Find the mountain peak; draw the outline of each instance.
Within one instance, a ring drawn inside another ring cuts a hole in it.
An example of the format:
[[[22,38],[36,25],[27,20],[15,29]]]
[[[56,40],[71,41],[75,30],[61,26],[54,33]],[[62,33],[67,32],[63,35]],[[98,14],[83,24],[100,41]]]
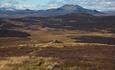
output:
[[[65,10],[72,10],[80,9],[84,8],[78,5],[75,5],[67,4],[61,7],[61,8]]]
[[[82,6],[70,4],[67,4],[62,7],[80,7]]]

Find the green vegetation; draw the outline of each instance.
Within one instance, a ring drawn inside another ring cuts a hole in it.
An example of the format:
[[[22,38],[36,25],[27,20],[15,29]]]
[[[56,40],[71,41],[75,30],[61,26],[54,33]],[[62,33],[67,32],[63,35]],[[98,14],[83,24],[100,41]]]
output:
[[[55,24],[56,23],[62,23],[63,21],[63,19],[56,18],[58,19],[55,18],[51,18],[47,20],[49,21],[47,22]]]

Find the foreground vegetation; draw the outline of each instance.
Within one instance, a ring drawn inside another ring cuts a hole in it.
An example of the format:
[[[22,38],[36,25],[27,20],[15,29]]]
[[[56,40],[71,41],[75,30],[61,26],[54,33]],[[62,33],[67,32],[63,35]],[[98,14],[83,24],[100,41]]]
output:
[[[58,32],[54,30],[49,32],[48,33],[46,30],[45,30],[38,31],[37,35],[36,32],[31,33],[32,36],[29,38],[1,38],[0,41],[0,70],[114,70],[115,66],[115,59],[114,55],[115,51],[115,46],[113,42],[114,42],[114,34],[110,34],[94,33],[83,33],[79,34],[75,33],[78,31],[64,31],[64,35],[62,31],[58,31],[59,35],[55,34],[57,35],[53,34]],[[80,37],[86,39],[88,38],[88,41],[84,41],[80,40]],[[108,42],[105,43],[101,38],[100,40],[100,38],[107,37],[103,39]],[[46,36],[45,33],[47,32],[47,37]],[[92,38],[89,39],[89,36],[90,37]],[[39,34],[43,34],[41,35],[38,34],[41,33]],[[46,38],[44,39],[45,36]],[[97,37],[96,39],[94,38]],[[98,39],[99,36],[99,40]],[[107,41],[108,40],[110,41]]]

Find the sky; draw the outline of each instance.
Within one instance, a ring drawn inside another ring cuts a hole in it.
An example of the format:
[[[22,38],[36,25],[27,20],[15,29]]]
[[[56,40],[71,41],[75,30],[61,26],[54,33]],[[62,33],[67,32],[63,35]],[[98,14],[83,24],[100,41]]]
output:
[[[37,10],[41,10],[53,8],[57,8],[62,6],[66,4],[80,5],[81,6],[88,9],[91,9],[103,11],[111,10],[115,10],[115,0],[0,0],[0,8],[10,8],[14,9],[12,8],[21,9],[28,9]]]

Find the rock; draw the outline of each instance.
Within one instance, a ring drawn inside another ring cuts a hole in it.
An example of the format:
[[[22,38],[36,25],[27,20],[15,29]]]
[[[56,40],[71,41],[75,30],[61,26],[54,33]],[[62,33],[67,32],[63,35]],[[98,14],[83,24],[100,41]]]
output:
[[[49,64],[47,65],[47,69],[51,70],[54,69],[59,69],[59,67],[60,67],[58,63],[51,63],[53,64]]]
[[[62,41],[56,40],[54,40],[50,42],[54,43],[64,43]]]

